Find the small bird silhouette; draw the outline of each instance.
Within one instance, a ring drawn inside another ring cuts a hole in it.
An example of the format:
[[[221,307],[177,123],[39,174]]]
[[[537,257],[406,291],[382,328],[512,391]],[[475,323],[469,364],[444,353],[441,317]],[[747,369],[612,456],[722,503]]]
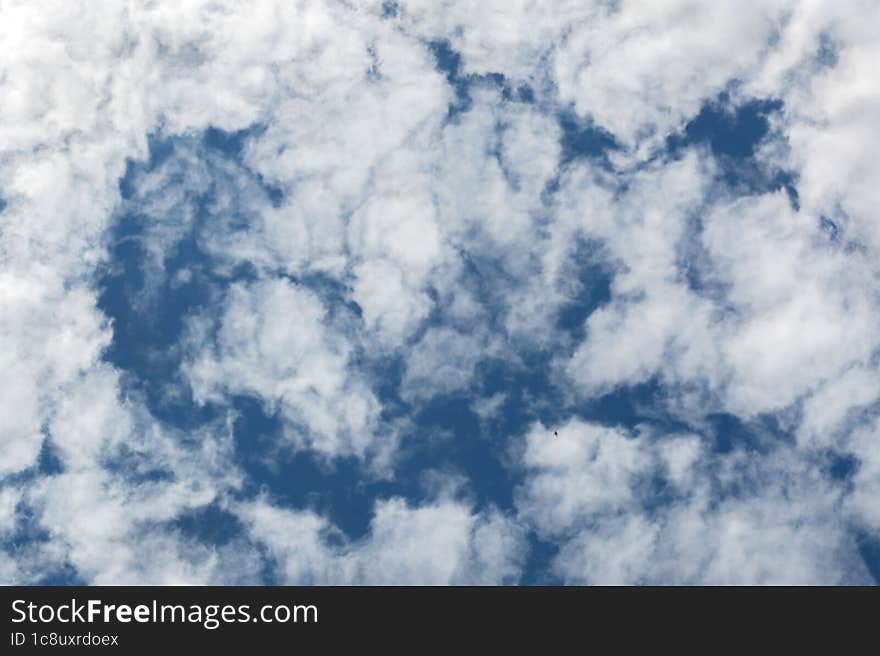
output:
[[[554,431],[554,436],[558,437],[558,432],[556,431]]]

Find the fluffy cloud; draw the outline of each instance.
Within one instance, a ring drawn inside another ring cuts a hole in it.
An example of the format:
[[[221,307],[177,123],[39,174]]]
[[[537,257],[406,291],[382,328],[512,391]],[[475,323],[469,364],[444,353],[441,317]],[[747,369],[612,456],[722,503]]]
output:
[[[554,59],[556,78],[562,98],[573,102],[579,113],[590,115],[629,147],[645,139],[650,143],[674,130],[697,112],[705,99],[714,96],[733,80],[747,76],[760,63],[762,56],[784,19],[786,7],[784,2],[752,2],[747,4],[728,2],[707,4],[683,0],[678,2],[646,5],[629,2],[599,12],[595,20],[588,21],[568,35]]]
[[[795,455],[784,451],[764,460],[736,451],[721,457],[708,457],[697,436],[656,436],[644,429],[637,435],[574,420],[554,431],[539,424],[527,435],[524,462],[529,472],[518,502],[521,515],[546,538],[562,543],[553,567],[567,581],[574,583],[622,584],[651,583],[770,584],[850,583],[870,580],[840,513],[841,496]]]
[[[216,346],[210,346],[212,338],[202,325],[207,319],[197,320],[191,339],[197,344],[207,344],[182,366],[197,401],[221,400],[224,395],[248,394],[264,400],[269,415],[279,411],[288,424],[287,433],[292,441],[327,455],[352,454],[363,456],[374,437],[377,422],[378,402],[364,383],[349,372],[349,358],[353,348],[344,335],[331,332],[321,300],[312,292],[282,278],[245,286],[238,284],[230,288],[216,331]]]
[[[251,534],[269,549],[286,584],[440,585],[469,583],[486,585],[517,582],[524,555],[523,531],[510,520],[497,512],[475,513],[462,503],[442,498],[424,505],[412,507],[398,497],[377,503],[368,536],[358,542],[333,547],[327,538],[334,535],[333,526],[311,512],[283,510],[262,500],[241,509],[242,516],[251,529]]]
[[[6,579],[17,583],[38,580],[69,565],[80,579],[97,583],[204,583],[226,577],[222,563],[237,556],[234,552],[215,551],[197,543],[173,527],[180,514],[206,506],[242,484],[232,457],[229,429],[220,424],[187,436],[159,424],[142,408],[142,401],[120,397],[117,374],[103,365],[68,386],[46,431],[51,437],[51,452],[57,463],[56,468],[37,478],[4,488],[4,534],[11,536],[21,532],[33,535],[32,553],[16,562]],[[246,579],[249,572],[242,561],[233,569]]]
[[[22,471],[35,461],[44,438],[43,429],[47,410],[62,402],[70,386],[75,384],[82,372],[95,365],[102,349],[110,342],[105,322],[96,310],[89,292],[81,286],[62,292],[50,272],[37,268],[30,276],[17,271],[0,274],[0,296],[4,309],[0,324],[0,339],[9,346],[0,357],[6,375],[0,386],[0,442],[3,446],[4,457],[0,461],[0,475]]]
[[[0,382],[0,580],[28,582],[68,567],[81,580],[112,583],[259,581],[251,556],[259,544],[269,551],[280,577],[287,582],[515,582],[522,573],[527,531],[560,545],[553,572],[570,582],[853,582],[867,579],[852,536],[878,532],[877,386],[877,161],[866,146],[877,139],[877,3],[595,2],[266,2],[259,5],[195,0],[179,3],[4,3],[0,16],[0,364],[6,374]],[[520,482],[513,509],[441,496],[418,504],[395,493],[376,499],[368,535],[350,543],[326,516],[253,493],[236,452],[236,399],[252,398],[283,427],[278,445],[327,465],[350,458],[363,478],[403,476],[399,443],[420,441],[419,411],[437,396],[462,396],[497,442],[522,445],[497,457]],[[114,365],[109,350],[125,331],[98,308],[105,265],[119,266],[118,236],[138,243],[143,287],[124,301],[145,324],[174,288],[199,288],[205,299],[181,310],[183,330],[161,356],[170,380]],[[754,99],[778,100],[766,137],[744,163],[688,140],[684,127],[709,103],[722,104],[733,122],[737,106]],[[617,427],[583,420],[604,398],[646,383],[662,390],[645,417],[617,417]],[[236,518],[244,528],[222,545],[208,544],[181,528],[181,520],[212,506]],[[735,416],[761,443],[761,449],[712,450],[711,414]],[[191,412],[208,418],[178,426],[153,400],[157,388],[162,399],[195,399]],[[169,266],[185,243],[202,259]],[[832,456],[854,463],[843,477],[827,470]],[[203,137],[210,128],[236,143],[214,148]],[[27,556],[5,549],[24,536],[34,543]],[[608,296],[587,304],[586,292],[607,283]],[[514,377],[487,375],[486,361]]]

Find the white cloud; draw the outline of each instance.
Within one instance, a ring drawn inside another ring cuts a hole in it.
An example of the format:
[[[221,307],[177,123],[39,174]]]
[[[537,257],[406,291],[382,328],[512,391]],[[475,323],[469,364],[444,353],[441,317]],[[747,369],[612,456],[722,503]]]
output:
[[[368,535],[354,543],[343,542],[334,548],[326,537],[338,533],[326,520],[310,512],[285,510],[262,500],[241,508],[241,515],[255,538],[268,547],[286,584],[349,584],[440,585],[460,583],[493,584],[517,582],[524,553],[523,533],[514,523],[497,512],[475,513],[462,503],[443,498],[413,508],[400,497],[377,502]]]
[[[727,322],[728,335],[720,347],[734,374],[728,391],[729,405],[735,412],[752,413],[784,407],[825,380],[838,377],[851,365],[867,362],[877,345],[874,329],[877,307],[867,292],[869,273],[861,255],[835,252],[821,245],[822,237],[817,222],[808,215],[794,213],[782,192],[733,203],[710,218],[704,239],[716,264],[716,273],[730,287],[726,299],[735,306],[738,315]]]
[[[657,436],[644,429],[635,437],[597,425],[574,421],[551,429],[537,424],[527,436],[524,461],[529,473],[516,501],[522,518],[544,537],[562,544],[552,566],[567,582],[599,584],[673,583],[707,584],[846,583],[870,580],[840,512],[842,496],[805,463],[783,449],[770,457],[758,458],[736,451],[726,456],[707,457],[695,436]],[[656,495],[668,496],[661,505],[653,502]],[[657,487],[657,475],[665,484]]]
[[[416,508],[400,498],[378,503],[367,540],[331,548],[327,519],[257,501],[238,509],[252,533],[215,550],[173,528],[176,517],[214,502],[239,484],[227,426],[215,422],[187,435],[156,420],[102,357],[113,329],[97,309],[96,268],[108,260],[109,229],[124,212],[145,221],[146,292],[130,302],[148,307],[165,277],[195,274],[164,271],[164,259],[193,227],[199,203],[210,197],[198,244],[223,272],[249,262],[258,280],[214,291],[218,303],[192,319],[184,371],[200,402],[250,394],[281,416],[289,445],[328,457],[355,455],[392,473],[398,430],[380,422],[382,407],[359,363],[394,353],[405,363],[401,395],[413,404],[470,387],[482,358],[503,358],[520,367],[522,350],[551,351],[564,397],[576,402],[654,378],[669,390],[669,412],[698,427],[706,412],[786,415],[798,441],[761,455],[710,456],[698,438],[618,431],[571,421],[551,443],[539,427],[527,437],[519,521],[564,544],[555,570],[570,581],[810,582],[863,580],[854,556],[849,521],[876,532],[876,338],[877,160],[867,145],[877,141],[877,3],[762,3],[400,2],[397,17],[382,19],[381,3],[267,2],[256,5],[194,0],[181,3],[5,3],[0,22],[0,308],[0,476],[31,470],[34,480],[0,486],[0,531],[17,531],[21,503],[50,536],[26,558],[0,557],[0,580],[30,581],[67,562],[86,580],[100,582],[207,582],[257,578],[244,563],[251,538],[267,543],[289,581],[492,582],[517,580],[523,530],[503,515],[443,498]],[[755,97],[783,100],[757,162],[791,170],[801,207],[794,211],[782,192],[741,197],[719,182],[713,154],[696,149],[675,162],[656,155],[656,148],[724,89],[735,103]],[[580,345],[557,329],[558,310],[582,290],[572,281],[586,240],[612,279],[610,301],[587,317]],[[560,168],[558,113],[572,111],[621,143],[612,172],[583,159]],[[456,93],[435,66],[430,40],[446,40],[461,57],[461,75],[504,74],[508,93],[528,83],[536,103],[505,102],[492,79],[473,82],[468,112],[447,116]],[[132,200],[123,204],[117,185],[129,159],[145,159],[149,134],[176,141],[174,156],[132,177]],[[231,131],[259,125],[243,143],[242,162],[207,153],[193,137],[210,126]],[[327,276],[362,313],[339,318],[326,300],[297,282],[311,275]],[[854,455],[860,463],[845,485],[821,476],[812,464],[829,448]],[[642,487],[655,475],[667,482],[670,507],[648,513]],[[47,438],[62,470],[49,476],[34,469]],[[744,497],[715,494],[745,477]],[[501,395],[472,405],[490,417]],[[819,227],[822,216],[834,222],[834,240]],[[837,62],[818,56],[824,38]],[[113,464],[126,455],[127,478]]]
[[[20,501],[33,511],[35,524],[46,532],[46,542],[34,544],[38,566],[31,576],[44,576],[68,563],[86,581],[111,584],[178,583],[203,583],[234,579],[236,570],[246,579],[249,570],[239,561],[234,569],[224,570],[223,560],[237,557],[232,548],[216,550],[207,545],[198,545],[171,526],[180,514],[205,507],[242,483],[233,460],[229,427],[220,423],[186,435],[159,425],[136,398],[120,398],[117,376],[105,365],[70,385],[48,428],[53,451],[61,470],[22,485]],[[30,561],[24,559],[23,581]]]
[[[84,371],[95,365],[102,349],[109,343],[109,335],[89,293],[81,285],[63,292],[50,272],[36,265],[30,276],[20,272],[0,272],[0,301],[5,309],[0,319],[0,339],[8,348],[0,350],[0,363],[6,373],[0,383],[0,442],[3,446],[4,457],[0,461],[0,473],[7,474],[23,470],[35,461],[44,438],[42,431],[47,410],[63,400],[66,389]]]
[[[629,187],[613,201],[605,180],[592,181],[589,169],[575,168],[564,182],[558,230],[561,236],[580,234],[605,244],[610,258],[616,266],[611,302],[593,312],[586,321],[587,338],[575,352],[568,366],[569,375],[590,393],[602,392],[619,385],[643,382],[659,371],[672,378],[683,368],[682,376],[703,376],[717,350],[709,332],[714,319],[711,303],[690,288],[682,273],[679,260],[681,247],[693,236],[689,228],[694,215],[701,211],[705,193],[710,190],[712,165],[692,152],[679,162],[652,166],[632,177]]]
[[[356,280],[353,290],[352,298],[362,310],[366,326],[380,342],[395,346],[402,344],[405,340],[428,315],[431,307],[431,299],[423,292],[417,289],[414,293],[404,280],[402,268],[386,260],[374,259],[363,263],[355,269]]]
[[[197,402],[222,401],[225,396],[238,394],[253,395],[263,402],[268,414],[279,412],[286,423],[285,433],[296,447],[311,448],[324,456],[351,455],[364,456],[377,436],[378,402],[366,384],[348,364],[353,347],[344,335],[334,330],[319,297],[307,289],[282,278],[248,284],[235,284],[229,290],[216,330],[216,344],[211,344],[212,335],[195,329],[191,338],[194,351],[192,357],[184,363],[182,369],[193,390]],[[196,325],[210,320],[203,318]]]
[[[461,391],[468,387],[475,373],[475,367],[483,352],[479,339],[447,328],[431,328],[411,350],[408,357],[407,366],[401,386],[403,397],[411,399],[429,399],[435,396]]]
[[[613,10],[603,12],[567,37],[553,61],[561,98],[573,101],[578,113],[591,115],[599,125],[610,131],[626,146],[636,146],[643,138],[654,144],[697,113],[704,100],[714,96],[735,79],[746,76],[757,66],[784,18],[785,2],[718,2],[709,4],[683,0],[675,2],[644,4],[625,2]]]

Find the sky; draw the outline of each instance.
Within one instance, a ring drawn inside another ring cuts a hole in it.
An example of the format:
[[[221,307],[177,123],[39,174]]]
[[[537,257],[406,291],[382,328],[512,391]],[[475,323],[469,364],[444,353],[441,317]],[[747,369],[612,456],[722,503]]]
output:
[[[880,55],[880,1],[528,1],[217,0],[97,2],[0,0],[0,411],[0,582],[11,584],[472,584],[873,584],[880,580],[880,163],[880,88],[874,70]]]

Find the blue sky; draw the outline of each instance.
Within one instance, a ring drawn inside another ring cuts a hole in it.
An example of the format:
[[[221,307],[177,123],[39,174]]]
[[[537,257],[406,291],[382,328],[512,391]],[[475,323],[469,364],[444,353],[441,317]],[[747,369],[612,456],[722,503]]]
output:
[[[62,55],[3,55],[12,108],[0,176],[0,296],[6,309],[0,324],[7,378],[0,391],[4,453],[0,470],[0,579],[24,583],[490,584],[875,583],[880,575],[880,462],[877,458],[878,358],[874,162],[864,145],[876,131],[876,86],[864,81],[879,42],[863,29],[874,3],[854,13],[766,2],[745,15],[732,3],[639,9],[639,3],[570,3],[542,6],[397,3],[316,3],[241,14],[197,2],[185,9],[139,6],[129,14],[77,17],[61,30],[9,8],[6,22],[66,45]],[[101,38],[84,46],[79,35],[95,28]],[[81,76],[82,93],[70,91],[70,75]]]

